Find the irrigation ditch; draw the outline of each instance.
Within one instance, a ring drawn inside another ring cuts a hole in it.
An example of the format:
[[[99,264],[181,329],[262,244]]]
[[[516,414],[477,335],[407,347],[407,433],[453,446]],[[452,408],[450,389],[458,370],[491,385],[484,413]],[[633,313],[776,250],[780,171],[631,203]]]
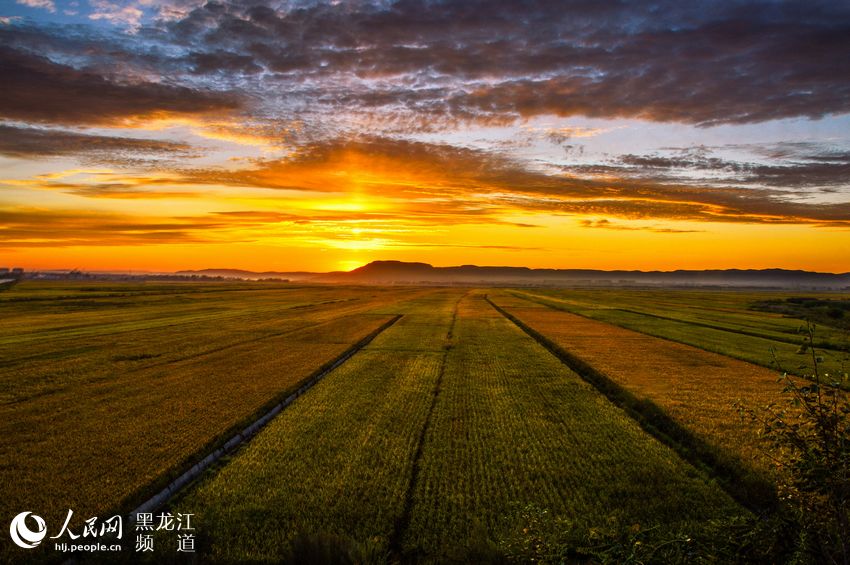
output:
[[[224,443],[207,454],[199,461],[183,472],[164,488],[143,502],[130,512],[130,521],[135,522],[139,514],[152,512],[164,506],[186,487],[198,478],[208,469],[220,460],[248,442],[278,414],[332,372],[361,350],[378,336],[402,318],[403,314],[396,314],[333,360],[325,364],[309,377],[293,392],[284,399],[264,412],[251,423]]]

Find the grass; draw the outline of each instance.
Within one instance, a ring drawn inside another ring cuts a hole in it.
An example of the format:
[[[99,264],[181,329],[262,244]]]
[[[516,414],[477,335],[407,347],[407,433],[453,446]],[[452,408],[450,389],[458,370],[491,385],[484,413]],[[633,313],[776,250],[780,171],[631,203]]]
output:
[[[204,541],[202,559],[223,562],[293,560],[307,539],[314,552],[325,543],[368,561],[467,558],[470,540],[483,527],[485,538],[497,539],[508,526],[504,518],[516,504],[535,504],[587,528],[600,524],[683,523],[744,513],[722,490],[656,440],[481,299],[448,289],[410,303],[402,319],[285,411],[232,460],[177,503],[175,511],[196,513]]]

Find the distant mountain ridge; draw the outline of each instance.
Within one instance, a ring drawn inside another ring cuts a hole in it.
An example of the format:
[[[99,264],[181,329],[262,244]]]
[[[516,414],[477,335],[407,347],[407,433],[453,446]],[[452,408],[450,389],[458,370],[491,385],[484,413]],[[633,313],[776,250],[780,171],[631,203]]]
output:
[[[819,289],[850,289],[850,273],[823,273],[800,270],[773,269],[749,270],[734,269],[657,271],[573,269],[536,269],[518,267],[462,265],[450,267],[435,267],[427,263],[394,261],[375,261],[348,272],[315,273],[303,272],[256,272],[233,269],[206,269],[198,271],[179,271],[180,275],[200,275],[250,279],[277,278],[309,282],[361,284],[508,284],[557,285],[570,284],[619,286],[642,285],[665,286],[710,286]]]
[[[259,272],[238,269],[218,268],[209,268],[198,270],[184,270],[178,271],[174,274],[182,276],[198,276],[230,278],[254,280],[263,279],[277,279],[302,280],[316,277],[320,273],[302,271],[286,272],[271,271]]]

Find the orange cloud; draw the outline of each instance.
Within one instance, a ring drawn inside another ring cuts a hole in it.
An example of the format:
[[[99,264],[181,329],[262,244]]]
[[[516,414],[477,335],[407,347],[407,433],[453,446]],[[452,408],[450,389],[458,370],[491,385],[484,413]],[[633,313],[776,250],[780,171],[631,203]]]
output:
[[[289,158],[257,161],[253,168],[230,170],[198,170],[189,172],[184,179],[192,183],[357,195],[380,201],[398,201],[415,215],[417,210],[442,212],[459,218],[486,216],[495,219],[512,211],[573,215],[594,215],[627,218],[657,218],[708,222],[781,223],[842,226],[850,226],[850,203],[825,204],[802,201],[786,191],[705,184],[691,185],[628,175],[629,171],[611,167],[583,170],[552,174],[537,171],[520,162],[495,154],[447,145],[419,143],[388,138],[362,138],[352,141],[334,141],[303,146]]]

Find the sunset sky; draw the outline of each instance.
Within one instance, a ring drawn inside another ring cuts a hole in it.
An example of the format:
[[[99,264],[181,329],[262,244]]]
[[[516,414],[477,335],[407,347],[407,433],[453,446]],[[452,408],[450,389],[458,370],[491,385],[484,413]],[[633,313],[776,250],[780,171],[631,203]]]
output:
[[[88,0],[0,0],[0,268],[170,271],[211,267],[262,270],[347,270],[377,259],[424,261],[440,266],[463,264],[616,269],[783,268],[850,272],[850,2],[644,2],[452,0],[446,1]]]

